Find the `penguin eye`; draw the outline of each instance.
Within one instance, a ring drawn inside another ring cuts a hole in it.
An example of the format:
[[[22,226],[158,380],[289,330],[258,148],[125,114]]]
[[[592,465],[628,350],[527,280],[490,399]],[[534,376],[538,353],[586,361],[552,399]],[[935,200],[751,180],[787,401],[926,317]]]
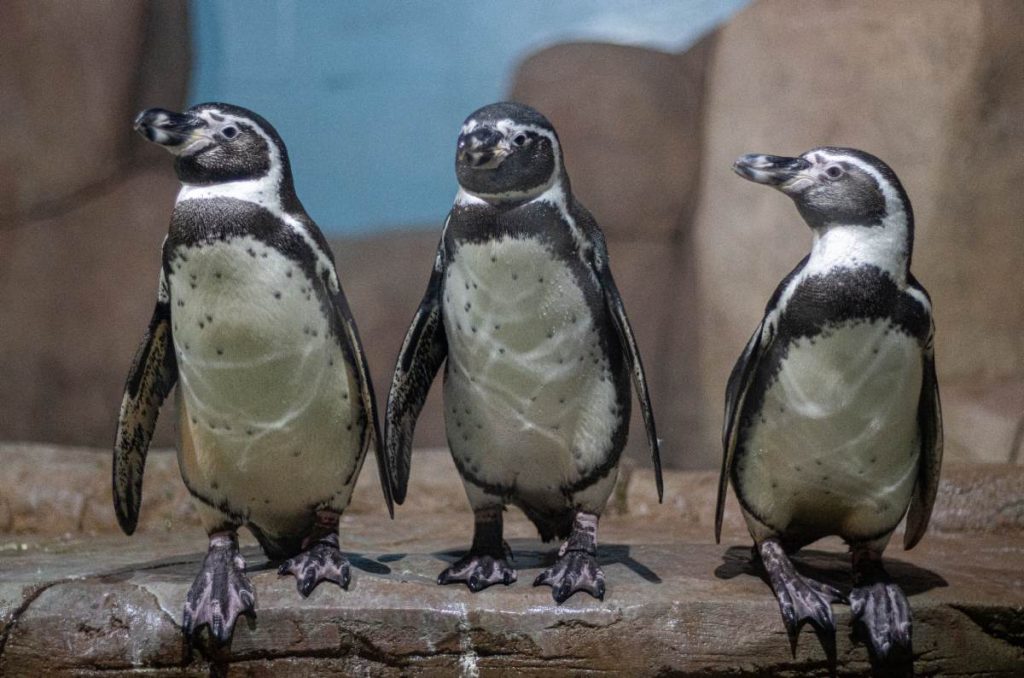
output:
[[[513,144],[519,147],[523,146],[526,142],[528,138],[526,134],[520,133],[513,138]]]
[[[238,129],[233,126],[226,126],[221,130],[221,134],[227,139],[231,139],[235,138],[238,134]]]
[[[835,180],[841,177],[844,173],[843,169],[837,165],[833,165],[825,169],[825,175],[830,179]]]

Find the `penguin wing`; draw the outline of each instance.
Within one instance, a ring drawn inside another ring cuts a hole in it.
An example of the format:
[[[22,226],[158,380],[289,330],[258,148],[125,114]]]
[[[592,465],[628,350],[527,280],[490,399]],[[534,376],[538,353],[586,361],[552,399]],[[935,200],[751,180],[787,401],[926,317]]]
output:
[[[172,339],[169,301],[165,297],[156,304],[147,332],[135,355],[127,381],[120,410],[113,454],[113,497],[116,516],[123,531],[130,536],[136,528],[139,514],[145,461],[157,420],[160,406],[177,381],[178,373]]]
[[[723,447],[723,459],[719,482],[715,518],[715,529],[716,543],[720,543],[720,537],[728,485],[737,439],[736,435],[739,416],[745,396],[762,355],[762,336],[765,325],[764,318],[748,341],[743,351],[734,366],[727,383],[722,439]]]
[[[605,304],[613,321],[627,364],[631,370],[634,386],[641,409],[652,457],[659,503],[663,498],[663,481],[661,465],[659,440],[657,435],[645,372],[638,347],[620,295],[610,269],[606,246],[602,235],[595,229],[593,239],[595,246],[595,259],[594,266],[603,291]]]
[[[904,538],[904,549],[908,550],[914,547],[925,534],[937,494],[943,451],[943,436],[941,406],[934,359],[934,325],[932,321],[923,356],[923,379],[918,411],[918,420],[921,442],[921,453],[918,475],[907,516]]]
[[[723,449],[723,460],[720,475],[716,508],[715,523],[716,543],[720,543],[720,538],[729,479],[737,443],[738,426],[747,393],[762,360],[776,336],[776,324],[782,311],[780,306],[784,292],[803,270],[808,260],[809,254],[782,280],[766,306],[764,317],[750,338],[734,366],[727,383],[722,437]]]
[[[364,349],[350,308],[339,283],[338,290],[333,296],[333,303],[344,333],[346,341],[351,351],[353,365],[356,371],[362,404],[367,418],[365,446],[373,448],[376,457],[380,481],[390,516],[394,517],[394,504],[390,481],[392,474],[389,460],[384,450],[374,390]]]
[[[447,356],[448,347],[442,319],[441,305],[442,281],[444,266],[443,235],[426,291],[407,332],[398,357],[389,394],[385,419],[385,437],[387,453],[393,471],[391,487],[396,503],[404,503],[410,474],[412,445],[416,422],[424,404],[435,375]]]

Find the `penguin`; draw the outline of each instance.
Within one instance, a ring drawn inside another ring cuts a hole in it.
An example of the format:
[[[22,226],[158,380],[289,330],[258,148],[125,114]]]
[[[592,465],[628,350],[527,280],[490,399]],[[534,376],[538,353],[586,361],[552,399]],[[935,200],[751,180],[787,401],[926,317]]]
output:
[[[573,196],[555,128],[540,112],[519,103],[502,102],[482,107],[466,119],[458,139],[455,166],[459,189],[443,229],[426,292],[408,330],[397,361],[385,414],[385,445],[394,476],[392,490],[396,503],[403,503],[407,491],[414,426],[440,364],[445,363],[443,396],[447,440],[474,514],[474,535],[470,551],[440,574],[438,584],[465,583],[473,593],[498,583],[509,585],[517,579],[503,535],[502,513],[508,505],[518,506],[535,525],[543,541],[564,540],[554,563],[536,578],[534,586],[548,585],[557,604],[581,590],[603,600],[606,580],[597,560],[597,524],[616,479],[621,453],[626,442],[631,408],[630,375],[639,399],[655,470],[659,499],[663,493],[658,439],[640,354],[610,268],[607,247],[595,219]]]
[[[728,379],[723,434],[724,456],[719,486],[715,531],[719,542],[727,486],[731,481],[793,645],[804,622],[834,640],[835,625],[830,603],[845,600],[838,589],[797,573],[788,555],[825,536],[840,536],[850,548],[854,583],[849,599],[856,626],[866,633],[871,658],[885,662],[911,656],[911,611],[905,595],[883,568],[882,554],[899,522],[906,516],[905,549],[913,548],[925,534],[937,492],[943,447],[941,407],[935,366],[933,310],[929,295],[910,271],[914,234],[912,204],[894,171],[876,156],[851,148],[819,147],[795,158],[748,154],[735,161],[734,171],[749,181],[773,187],[791,198],[814,236],[811,251],[779,285]]]
[[[350,564],[339,549],[338,520],[348,503],[368,448],[375,449],[389,513],[393,511],[388,472],[366,358],[326,240],[296,196],[286,147],[273,127],[257,113],[224,103],[203,103],[180,113],[159,109],[144,110],[133,122],[136,132],[171,152],[181,185],[163,247],[156,305],[149,326],[131,367],[121,405],[113,458],[113,499],[118,522],[126,534],[133,534],[138,520],[145,459],[161,405],[177,383],[178,459],[182,477],[209,537],[209,549],[186,600],[182,627],[189,638],[206,626],[219,643],[228,642],[239,614],[255,615],[255,595],[238,548],[237,529],[246,525],[271,561],[281,561],[280,575],[293,575],[304,598],[323,580],[348,588]]]

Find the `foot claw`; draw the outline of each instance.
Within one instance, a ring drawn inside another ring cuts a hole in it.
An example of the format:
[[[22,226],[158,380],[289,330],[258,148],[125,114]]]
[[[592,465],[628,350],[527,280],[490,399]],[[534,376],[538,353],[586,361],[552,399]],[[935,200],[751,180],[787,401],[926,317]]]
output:
[[[337,539],[328,537],[317,542],[301,553],[281,564],[277,573],[282,576],[291,575],[296,578],[296,588],[302,597],[308,597],[322,581],[330,581],[347,590],[350,582],[350,564],[338,548]]]
[[[862,626],[872,653],[879,661],[885,661],[892,657],[908,656],[911,652],[911,614],[909,603],[901,589],[895,583],[877,582],[869,585],[855,588],[851,591],[850,600],[854,623]]]
[[[244,561],[238,553],[236,542],[211,545],[201,568],[186,597],[182,626],[187,637],[194,637],[203,626],[207,626],[212,637],[222,644],[226,644],[231,638],[237,618],[241,615],[255,615],[255,594],[250,582],[244,573]]]
[[[603,600],[605,589],[604,575],[598,564],[595,556],[585,551],[571,550],[561,555],[553,565],[539,574],[534,581],[534,586],[548,585],[552,587],[552,595],[555,601],[560,604],[579,591],[585,591],[599,600]]]
[[[517,580],[517,573],[508,563],[506,557],[496,557],[489,555],[469,553],[447,568],[438,577],[438,584],[443,585],[462,582],[474,593],[496,584],[510,585]]]

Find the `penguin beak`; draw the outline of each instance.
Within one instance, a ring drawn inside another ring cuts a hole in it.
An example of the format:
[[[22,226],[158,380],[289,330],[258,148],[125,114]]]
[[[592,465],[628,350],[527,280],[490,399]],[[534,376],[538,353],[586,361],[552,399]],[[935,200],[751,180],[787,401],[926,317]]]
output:
[[[474,169],[485,170],[497,169],[510,153],[509,145],[501,133],[489,127],[478,127],[472,131],[460,136],[458,143],[457,158],[459,162]]]
[[[813,184],[814,180],[806,171],[811,168],[811,163],[804,159],[760,154],[747,154],[737,159],[733,165],[733,170],[740,176],[752,182],[771,186],[790,196],[795,196]]]
[[[162,146],[175,155],[179,155],[195,146],[197,142],[210,140],[206,133],[207,123],[199,116],[189,113],[177,113],[163,109],[153,108],[141,112],[136,117],[133,124],[135,130],[149,141]]]

